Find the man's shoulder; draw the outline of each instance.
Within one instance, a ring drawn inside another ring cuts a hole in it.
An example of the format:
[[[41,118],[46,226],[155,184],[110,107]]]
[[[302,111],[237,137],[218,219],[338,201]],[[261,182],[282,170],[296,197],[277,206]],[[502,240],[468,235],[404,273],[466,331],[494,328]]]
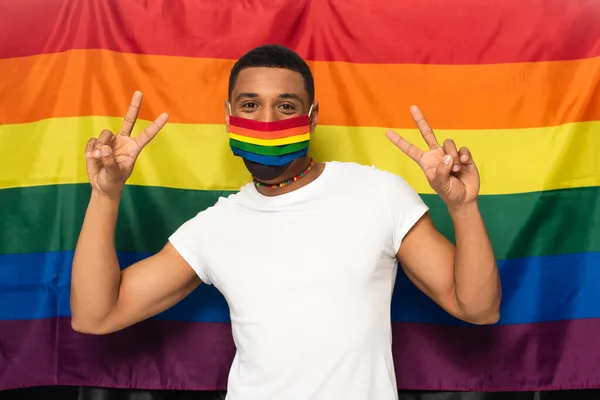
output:
[[[341,178],[346,176],[351,182],[358,183],[362,180],[371,184],[380,185],[393,185],[404,181],[402,177],[389,171],[380,168],[374,165],[367,165],[354,162],[337,162],[329,162],[326,164],[333,166],[336,174]]]
[[[232,211],[237,203],[241,193],[238,192],[218,197],[216,201],[207,207],[199,210],[197,212],[190,220],[201,221],[205,224],[222,221],[220,222],[223,223],[227,220],[228,216],[232,216]]]
[[[421,205],[422,200],[414,188],[401,176],[373,165],[365,165],[352,162],[335,162],[334,164],[338,182],[343,182],[342,186],[346,188],[349,195],[360,197],[367,196],[370,200],[381,202],[385,205],[391,204],[395,207],[404,207],[407,203]]]

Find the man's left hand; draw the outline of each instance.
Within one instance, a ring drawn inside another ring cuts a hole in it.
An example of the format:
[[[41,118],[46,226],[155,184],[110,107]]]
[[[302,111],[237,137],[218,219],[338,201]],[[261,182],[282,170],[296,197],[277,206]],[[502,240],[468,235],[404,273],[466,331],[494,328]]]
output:
[[[453,140],[446,138],[442,148],[438,143],[433,131],[417,106],[413,106],[410,110],[413,118],[422,136],[429,147],[429,151],[423,151],[391,130],[387,132],[388,139],[420,166],[433,190],[441,197],[448,207],[455,208],[476,201],[480,186],[480,179],[478,170],[468,149],[464,147],[458,150]]]

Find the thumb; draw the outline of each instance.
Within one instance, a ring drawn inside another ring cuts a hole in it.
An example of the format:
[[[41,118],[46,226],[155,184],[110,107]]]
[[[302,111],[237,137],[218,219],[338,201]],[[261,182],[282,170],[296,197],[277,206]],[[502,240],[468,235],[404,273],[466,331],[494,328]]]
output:
[[[116,161],[116,159],[111,147],[107,145],[103,145],[101,149],[102,163],[104,167],[107,176],[111,182],[116,182],[120,180],[121,176],[121,172]]]
[[[451,156],[446,154],[438,165],[436,169],[436,179],[439,190],[443,193],[447,192],[450,187],[450,175],[452,170],[453,164],[453,160]]]
[[[86,162],[86,167],[90,180],[92,176],[97,175],[101,168],[101,164],[100,160],[96,159],[93,154],[96,144],[97,140],[96,138],[92,138],[87,141],[85,152]]]
[[[478,173],[477,168],[475,164],[472,156],[470,152],[467,148],[464,147],[460,149],[459,154],[459,161],[463,170],[463,171],[471,173]]]

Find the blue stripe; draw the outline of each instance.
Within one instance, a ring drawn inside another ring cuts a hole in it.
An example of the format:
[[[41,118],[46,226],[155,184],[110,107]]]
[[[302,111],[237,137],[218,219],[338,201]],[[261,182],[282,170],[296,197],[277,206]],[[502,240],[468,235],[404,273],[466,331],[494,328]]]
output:
[[[289,154],[278,156],[268,156],[247,152],[238,148],[232,147],[232,151],[235,155],[246,159],[250,161],[266,165],[277,166],[281,166],[286,164],[294,160],[307,154],[308,148],[294,152]]]
[[[70,316],[70,274],[74,251],[60,251],[43,253],[0,255],[0,320],[21,320],[47,318],[57,316]],[[222,295],[213,286],[203,285],[180,303],[155,318],[162,319],[189,321],[222,322],[229,322],[229,309]],[[149,256],[151,254],[123,252],[118,254],[120,264],[123,268]]]
[[[565,255],[544,256],[498,261],[502,285],[502,299],[500,324],[515,324],[545,322],[573,319],[600,318],[600,251]],[[415,287],[403,274],[399,274],[392,301],[392,317],[393,321],[432,323],[454,325],[463,325],[464,323],[449,315]]]
[[[503,300],[500,324],[532,323],[570,319],[600,318],[600,252],[506,260],[499,262],[503,286]],[[0,256],[0,320],[16,320],[46,318],[56,316],[70,316],[69,297],[70,273],[73,251]],[[392,321],[419,322],[456,325],[463,323],[449,316],[424,295],[400,271],[397,281],[392,303]],[[162,319],[204,322],[229,322],[229,317],[227,304],[221,294],[212,286],[203,285],[177,305],[155,318]],[[140,253],[119,253],[120,262],[124,267],[148,255]]]

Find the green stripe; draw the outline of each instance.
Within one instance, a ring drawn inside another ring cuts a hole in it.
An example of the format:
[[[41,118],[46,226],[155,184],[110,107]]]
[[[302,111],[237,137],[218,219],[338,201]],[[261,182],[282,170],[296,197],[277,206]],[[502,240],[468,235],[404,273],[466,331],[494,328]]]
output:
[[[510,195],[484,196],[480,197],[480,206],[498,259],[518,258],[522,257],[600,251],[600,187],[572,189]],[[0,207],[2,214],[0,221],[0,254],[69,250],[74,249],[90,193],[89,184],[56,185],[0,190]],[[125,251],[156,252],[163,246],[169,235],[188,219],[215,203],[219,196],[225,196],[233,192],[198,191],[136,186],[127,186],[124,193],[117,229],[117,249]],[[453,241],[452,225],[445,207],[438,196],[422,195],[439,230]]]
[[[298,151],[302,150],[309,147],[309,141],[305,141],[286,145],[276,146],[265,146],[257,145],[249,143],[242,142],[234,139],[230,139],[230,145],[244,151],[250,152],[256,154],[268,156],[276,156],[289,154]]]

